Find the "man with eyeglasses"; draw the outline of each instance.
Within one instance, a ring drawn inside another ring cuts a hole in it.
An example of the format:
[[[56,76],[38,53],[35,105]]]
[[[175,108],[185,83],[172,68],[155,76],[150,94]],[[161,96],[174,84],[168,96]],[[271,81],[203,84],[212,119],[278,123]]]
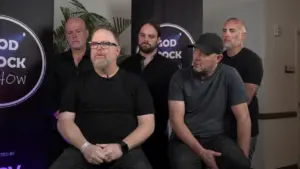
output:
[[[89,49],[87,49],[87,40],[89,33],[83,20],[79,18],[71,18],[66,21],[65,27],[65,35],[70,48],[68,51],[59,54],[52,58],[51,59],[45,81],[47,86],[46,91],[48,100],[47,105],[51,111],[51,119],[55,124],[52,125],[56,126],[56,116],[60,106],[62,92],[64,91],[67,85],[71,80],[71,79],[84,72],[93,70],[92,64],[89,57]],[[56,128],[55,126],[51,138],[50,147],[49,157],[49,165],[60,155],[67,144],[59,134]],[[54,119],[52,115],[52,114],[54,114]]]
[[[120,52],[119,40],[115,31],[111,27],[105,26],[101,26],[96,29],[90,42],[91,50],[91,60],[93,64],[94,70],[83,75],[79,75],[72,84],[70,84],[64,93],[58,117],[58,129],[62,136],[72,145],[67,152],[62,155],[51,168],[54,169],[73,169],[69,166],[76,164],[76,167],[80,166],[85,169],[123,168],[130,169],[152,169],[140,146],[154,131],[154,108],[151,96],[146,84],[137,76],[121,69],[117,65],[117,58]]]
[[[143,148],[148,158],[154,169],[169,169],[168,146],[168,133],[167,129],[168,115],[168,89],[170,80],[173,74],[179,69],[177,65],[170,60],[164,57],[158,53],[158,46],[160,42],[160,26],[152,21],[148,21],[140,27],[138,37],[138,42],[139,52],[135,55],[128,58],[122,62],[120,66],[128,71],[132,72],[138,75],[144,79],[148,86],[153,98],[155,109],[155,130],[152,136],[143,144]]]

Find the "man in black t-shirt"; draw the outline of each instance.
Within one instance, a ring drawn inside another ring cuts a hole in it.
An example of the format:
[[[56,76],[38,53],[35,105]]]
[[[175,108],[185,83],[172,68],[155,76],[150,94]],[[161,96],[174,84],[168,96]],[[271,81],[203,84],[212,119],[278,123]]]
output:
[[[249,154],[249,160],[251,161],[255,148],[256,144],[256,140],[259,133],[258,120],[258,115],[259,111],[258,100],[256,96],[257,92],[262,80],[263,74],[263,67],[261,58],[254,52],[247,48],[242,46],[246,36],[246,29],[244,23],[240,20],[236,18],[231,18],[226,21],[223,30],[223,39],[226,50],[223,54],[222,62],[233,67],[237,70],[239,74],[242,78],[249,98],[248,103],[247,101],[250,114],[252,124],[251,135],[251,144]],[[228,130],[231,137],[237,140],[237,132],[236,121],[232,115],[230,109],[228,115],[229,119]]]
[[[47,87],[45,89],[46,93],[47,103],[46,103],[50,110],[51,116],[51,120],[53,127],[51,130],[51,134],[48,147],[49,147],[48,158],[47,156],[48,162],[47,166],[50,166],[59,156],[68,145],[65,141],[60,135],[56,128],[57,119],[56,118],[60,105],[62,94],[68,83],[75,77],[83,72],[94,70],[89,56],[89,50],[87,47],[87,40],[89,33],[83,20],[79,18],[69,18],[65,25],[65,35],[69,45],[69,50],[54,56],[51,60],[46,74],[45,83]]]
[[[153,99],[155,110],[155,131],[151,136],[143,145],[143,149],[153,168],[156,169],[170,169],[169,164],[168,152],[168,148],[169,138],[167,128],[167,123],[169,118],[168,103],[168,93],[169,83],[172,76],[179,68],[173,61],[164,57],[158,53],[158,46],[160,39],[160,29],[159,25],[154,22],[150,21],[142,25],[139,30],[138,40],[139,46],[139,52],[135,55],[129,57],[121,63],[120,67],[126,70],[134,73],[138,75],[146,82],[148,86]]]
[[[54,169],[71,169],[72,164],[80,165],[87,169],[117,168],[136,169],[152,169],[150,164],[139,146],[153,133],[154,127],[154,108],[151,96],[146,84],[137,76],[118,68],[117,63],[117,58],[120,53],[119,41],[116,33],[112,28],[105,26],[100,26],[95,32],[90,43],[91,51],[91,59],[94,67],[94,71],[79,75],[75,82],[67,88],[62,98],[62,102],[58,119],[58,128],[61,134],[73,147],[69,148],[57,161],[52,167]]]
[[[248,98],[242,80],[235,69],[229,66],[219,63],[222,58],[223,44],[222,40],[217,34],[207,33],[200,36],[199,40],[193,45],[194,49],[193,56],[193,64],[191,67],[182,69],[176,72],[171,79],[169,91],[169,98],[170,120],[173,131],[171,136],[170,151],[171,169],[202,169],[203,161],[209,169],[250,169],[250,164],[247,158],[248,156],[250,140],[250,132],[251,124],[247,104]],[[234,116],[238,122],[238,145],[224,132],[225,116],[227,112],[227,107],[230,107]]]

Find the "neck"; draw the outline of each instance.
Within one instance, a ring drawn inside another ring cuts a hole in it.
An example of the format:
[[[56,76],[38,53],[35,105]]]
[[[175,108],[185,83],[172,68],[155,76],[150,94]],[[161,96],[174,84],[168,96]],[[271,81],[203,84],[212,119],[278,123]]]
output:
[[[230,57],[237,55],[242,49],[244,47],[241,45],[238,46],[233,48],[228,49],[230,48],[227,49],[227,55]]]
[[[73,58],[75,62],[76,64],[76,62],[80,62],[85,54],[86,52],[86,46],[82,47],[84,48],[76,49],[71,49]]]
[[[104,78],[109,78],[113,76],[118,72],[119,68],[116,64],[112,65],[114,64],[111,64],[106,67],[101,69],[95,68],[95,72],[100,76]]]
[[[212,76],[216,69],[218,65],[217,63],[210,71],[201,72],[197,73],[199,76],[201,80],[205,80],[207,78]]]
[[[141,51],[139,52],[141,56],[142,54],[143,58],[144,56],[147,61],[149,59],[152,60],[154,56],[157,52],[157,50],[156,48],[153,52],[149,53],[145,53]]]

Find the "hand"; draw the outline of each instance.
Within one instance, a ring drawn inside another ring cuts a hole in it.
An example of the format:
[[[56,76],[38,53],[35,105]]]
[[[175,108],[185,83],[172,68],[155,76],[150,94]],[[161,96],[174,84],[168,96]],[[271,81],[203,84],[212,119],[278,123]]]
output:
[[[209,169],[218,169],[218,167],[215,160],[215,157],[220,156],[221,156],[221,153],[210,150],[204,150],[204,151],[201,155],[202,160],[203,160]]]
[[[91,144],[87,146],[83,151],[84,152],[82,152],[85,158],[88,162],[92,164],[97,164],[95,165],[103,163],[106,159],[104,151],[101,147],[94,145]]]
[[[118,144],[97,144],[98,147],[102,148],[105,154],[106,160],[105,158],[105,162],[110,162],[114,160],[119,159],[123,154],[121,148],[122,147]]]

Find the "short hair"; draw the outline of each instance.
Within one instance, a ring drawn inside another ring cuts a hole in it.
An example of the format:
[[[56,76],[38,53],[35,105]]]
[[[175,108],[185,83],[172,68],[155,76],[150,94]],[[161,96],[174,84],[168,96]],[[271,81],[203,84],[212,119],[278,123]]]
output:
[[[95,32],[102,29],[103,30],[104,30],[108,31],[112,33],[117,43],[120,44],[119,34],[118,33],[115,28],[110,25],[99,25],[95,27],[92,32],[94,33],[92,33],[92,37],[94,36]]]
[[[226,23],[230,21],[234,21],[240,23],[243,28],[244,34],[246,31],[246,26],[244,21],[235,17],[232,17],[228,19],[227,18]]]
[[[148,24],[152,26],[156,31],[158,35],[159,38],[161,36],[161,32],[160,25],[157,21],[153,20],[149,20],[147,21],[142,24],[141,25],[138,30],[139,33],[141,29],[144,25]]]

